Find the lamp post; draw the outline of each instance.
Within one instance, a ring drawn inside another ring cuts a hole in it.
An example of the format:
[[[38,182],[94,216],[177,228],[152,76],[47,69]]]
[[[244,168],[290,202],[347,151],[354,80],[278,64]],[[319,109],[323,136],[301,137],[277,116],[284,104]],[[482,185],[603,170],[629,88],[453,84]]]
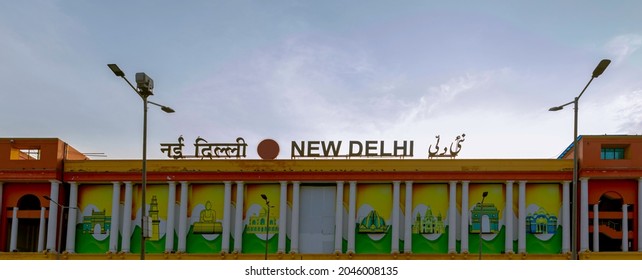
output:
[[[572,101],[556,107],[551,107],[548,111],[557,111],[561,110],[566,106],[572,104],[574,105],[574,124],[573,153],[573,163],[572,202],[571,225],[571,232],[572,236],[571,241],[571,247],[572,259],[576,260],[578,256],[577,247],[577,214],[579,208],[577,204],[578,162],[578,155],[577,157],[578,149],[578,110],[579,100],[594,78],[599,77],[605,70],[611,62],[609,59],[602,59],[593,71],[591,78],[578,96]]]
[[[266,204],[267,211],[266,226],[265,248],[265,255],[264,259],[267,260],[268,256],[268,251],[269,245],[268,241],[269,235],[269,228],[270,210],[271,206],[269,205],[269,201],[266,195],[265,194],[261,194],[261,197],[265,200]]]
[[[144,114],[143,119],[143,135],[142,168],[141,212],[141,216],[140,220],[141,226],[141,250],[140,259],[145,260],[145,240],[147,236],[146,231],[146,203],[147,167],[147,157],[146,153],[147,145],[147,119],[148,103],[160,107],[165,113],[174,113],[175,111],[171,108],[148,100],[149,96],[153,95],[153,86],[154,88],[153,80],[143,72],[136,73],[135,77],[137,85],[135,88],[132,83],[126,78],[124,72],[115,64],[108,64],[108,66],[116,76],[123,78],[136,93],[140,96],[143,101],[143,110]]]
[[[483,205],[484,201],[488,194],[488,192],[483,192],[482,197],[482,199],[480,203],[480,212],[479,221],[480,225],[479,232],[479,260],[483,259],[482,258],[482,229],[483,229],[482,225],[483,225],[482,221],[483,209]]]
[[[60,258],[60,252],[62,248],[61,240],[62,228],[62,223],[64,215],[64,212],[63,214],[65,208],[70,209],[79,209],[76,207],[65,206],[60,204],[48,196],[42,196],[48,201],[52,202],[58,206],[61,207],[61,211],[60,218],[58,222],[58,228],[57,233],[58,237],[57,238],[56,255],[56,259],[59,260]]]

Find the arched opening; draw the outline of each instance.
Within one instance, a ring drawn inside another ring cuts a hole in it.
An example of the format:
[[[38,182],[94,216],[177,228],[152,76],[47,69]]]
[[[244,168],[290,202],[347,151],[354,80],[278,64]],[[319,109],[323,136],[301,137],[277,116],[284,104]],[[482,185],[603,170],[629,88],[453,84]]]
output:
[[[622,252],[622,220],[623,216],[622,207],[624,202],[622,197],[618,192],[610,191],[601,195],[598,203],[599,219],[599,251],[604,252],[615,251]]]
[[[37,196],[30,194],[28,194],[23,196],[18,200],[17,207],[21,210],[40,210],[41,208],[40,200]]]
[[[18,199],[17,206],[19,210],[18,216],[24,218],[18,218],[17,251],[22,252],[36,252],[38,244],[38,237],[40,229],[40,224],[39,213],[41,209],[41,203],[39,198],[32,194],[27,194]],[[11,217],[8,218],[8,233],[10,233],[12,224]],[[34,212],[29,215],[25,215],[27,212]],[[6,235],[10,237],[10,234]],[[37,217],[39,218],[32,218]]]
[[[489,233],[491,232],[490,225],[490,219],[488,215],[483,215],[481,218],[481,232],[484,233]]]

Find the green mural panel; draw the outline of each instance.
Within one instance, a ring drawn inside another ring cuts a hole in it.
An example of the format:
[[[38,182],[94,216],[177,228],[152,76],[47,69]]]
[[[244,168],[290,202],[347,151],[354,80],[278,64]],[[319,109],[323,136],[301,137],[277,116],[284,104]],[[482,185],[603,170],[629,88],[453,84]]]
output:
[[[415,253],[425,253],[429,254],[436,253],[448,253],[448,236],[449,228],[450,227],[446,226],[444,233],[439,235],[436,239],[432,240],[428,239],[422,234],[412,234],[412,251]]]

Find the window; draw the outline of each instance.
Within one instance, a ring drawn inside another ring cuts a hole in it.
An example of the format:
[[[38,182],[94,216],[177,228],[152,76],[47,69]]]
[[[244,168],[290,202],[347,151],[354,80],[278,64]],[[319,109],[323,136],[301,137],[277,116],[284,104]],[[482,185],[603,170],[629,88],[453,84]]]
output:
[[[604,160],[610,160],[625,159],[625,148],[623,147],[602,147],[601,152],[601,159]]]
[[[11,151],[10,159],[13,160],[40,160],[41,151],[39,147],[32,147],[28,148],[12,148]]]

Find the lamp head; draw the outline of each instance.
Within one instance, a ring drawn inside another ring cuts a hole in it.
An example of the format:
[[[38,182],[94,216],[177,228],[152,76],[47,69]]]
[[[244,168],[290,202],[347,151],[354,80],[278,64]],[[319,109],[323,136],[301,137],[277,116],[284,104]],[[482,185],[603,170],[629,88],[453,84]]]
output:
[[[553,107],[549,108],[549,111],[558,111],[563,109],[563,106],[555,106],[557,107]]]
[[[108,64],[107,66],[111,69],[114,74],[119,77],[124,77],[125,75],[123,71],[115,64]]]
[[[485,192],[483,192],[482,196],[483,198],[487,197],[488,193],[487,191]]]
[[[46,196],[43,196],[46,200],[51,201],[52,199],[48,196],[44,195]]]
[[[267,197],[265,194],[261,194],[261,197],[265,200],[267,201],[268,198]]]
[[[161,109],[162,110],[167,113],[174,113],[175,111],[175,110],[171,108],[166,106],[162,106]]]
[[[153,94],[154,83],[152,79],[147,75],[143,72],[138,72],[140,73],[136,73],[135,77],[137,85],[137,87],[139,90],[141,94],[148,96]]]
[[[610,64],[611,60],[607,59],[602,59],[598,65],[597,65],[592,74],[592,77],[595,78],[599,77],[605,70],[608,66]]]

